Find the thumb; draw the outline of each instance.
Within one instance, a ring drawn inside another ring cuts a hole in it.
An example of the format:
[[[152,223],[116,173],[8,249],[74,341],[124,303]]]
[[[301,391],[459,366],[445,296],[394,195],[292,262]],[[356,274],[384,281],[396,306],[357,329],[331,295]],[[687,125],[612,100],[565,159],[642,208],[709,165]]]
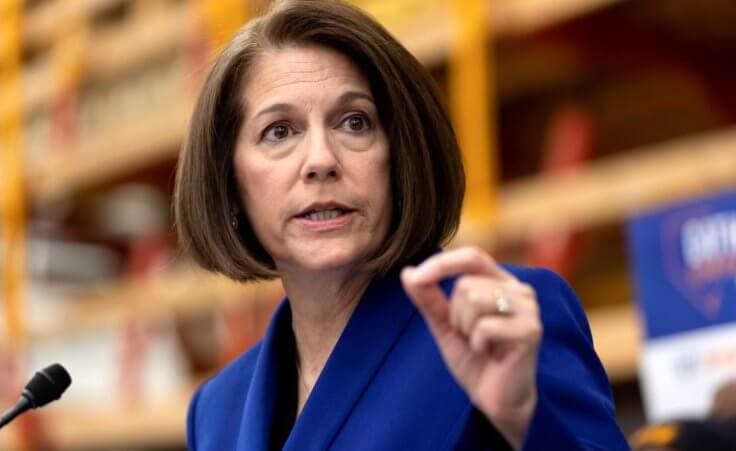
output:
[[[431,329],[436,334],[445,332],[449,326],[449,307],[448,300],[438,283],[419,283],[414,276],[416,269],[413,267],[405,267],[401,273],[401,282],[407,294],[420,312]]]

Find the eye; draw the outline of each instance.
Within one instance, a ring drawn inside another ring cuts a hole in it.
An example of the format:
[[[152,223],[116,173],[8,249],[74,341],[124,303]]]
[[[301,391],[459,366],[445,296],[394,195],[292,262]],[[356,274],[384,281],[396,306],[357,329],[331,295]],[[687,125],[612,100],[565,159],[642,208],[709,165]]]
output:
[[[281,123],[277,123],[269,126],[262,132],[261,139],[266,141],[273,142],[277,142],[282,141],[289,137],[291,130],[289,126],[285,124]]]
[[[359,133],[364,131],[370,127],[370,121],[365,115],[361,114],[352,114],[343,120],[341,125],[343,129],[351,133]]]

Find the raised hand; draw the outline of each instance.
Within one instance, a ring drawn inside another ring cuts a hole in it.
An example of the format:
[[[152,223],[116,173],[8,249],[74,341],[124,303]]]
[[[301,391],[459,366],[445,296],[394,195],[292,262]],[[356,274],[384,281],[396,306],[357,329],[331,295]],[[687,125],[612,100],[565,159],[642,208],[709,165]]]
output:
[[[536,372],[538,352],[542,331],[536,294],[532,287],[521,282],[497,264],[490,255],[478,248],[466,247],[433,255],[418,266],[404,268],[400,276],[405,290],[425,319],[452,374],[464,389],[473,403],[496,427],[515,448],[520,448],[537,402]],[[438,284],[443,278],[459,275],[449,301]]]

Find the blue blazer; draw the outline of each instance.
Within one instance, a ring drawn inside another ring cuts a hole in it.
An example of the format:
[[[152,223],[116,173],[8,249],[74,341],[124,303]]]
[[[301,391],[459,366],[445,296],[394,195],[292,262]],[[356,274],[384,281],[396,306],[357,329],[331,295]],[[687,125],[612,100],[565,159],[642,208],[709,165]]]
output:
[[[465,393],[450,374],[423,319],[404,292],[398,277],[394,275],[372,281],[345,328],[315,385],[284,446],[284,450],[314,451],[321,450],[499,450],[498,433],[473,406]],[[548,451],[603,450],[629,450],[616,421],[608,379],[593,347],[589,326],[580,304],[572,290],[561,278],[547,270],[506,267],[513,275],[536,288],[544,330],[538,362],[538,404],[529,426],[523,449]],[[198,389],[191,402],[187,423],[188,449],[200,451],[266,451],[274,415],[276,394],[279,388],[275,383],[279,348],[291,326],[288,299],[278,307],[263,339]],[[456,279],[447,279],[441,285],[449,295]]]

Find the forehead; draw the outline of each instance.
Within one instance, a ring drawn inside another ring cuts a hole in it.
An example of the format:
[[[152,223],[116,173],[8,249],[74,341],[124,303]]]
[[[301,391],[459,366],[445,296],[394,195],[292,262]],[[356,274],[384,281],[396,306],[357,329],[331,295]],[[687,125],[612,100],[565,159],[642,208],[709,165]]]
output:
[[[331,49],[314,45],[316,46],[292,46],[284,48],[268,50],[257,58],[247,78],[243,92],[246,104],[249,110],[269,101],[289,101],[289,97],[307,98],[316,95],[331,95],[337,97],[343,89],[350,88],[370,93],[370,88],[367,80],[358,68],[351,60],[340,53]]]

